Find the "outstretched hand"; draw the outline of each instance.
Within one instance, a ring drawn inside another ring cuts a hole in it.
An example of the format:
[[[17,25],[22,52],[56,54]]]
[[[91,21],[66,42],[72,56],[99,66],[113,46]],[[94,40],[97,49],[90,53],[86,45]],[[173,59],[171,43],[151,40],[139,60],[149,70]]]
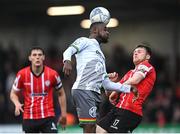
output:
[[[71,61],[67,60],[64,62],[63,71],[66,76],[69,76],[71,74],[72,68]]]
[[[66,116],[60,116],[58,120],[58,125],[61,125],[62,130],[65,130],[67,122]]]
[[[118,73],[114,72],[113,73],[109,73],[108,76],[111,81],[116,82],[119,76],[118,77]]]
[[[118,97],[118,93],[114,91],[109,95],[109,101],[112,103],[110,104],[115,104]]]
[[[132,100],[133,104],[139,97],[139,93],[136,87],[132,86],[131,89],[132,93],[133,91],[134,96]]]
[[[20,114],[20,112],[24,112],[23,107],[24,104],[18,103],[17,105],[16,103],[15,110],[15,116],[19,116]]]

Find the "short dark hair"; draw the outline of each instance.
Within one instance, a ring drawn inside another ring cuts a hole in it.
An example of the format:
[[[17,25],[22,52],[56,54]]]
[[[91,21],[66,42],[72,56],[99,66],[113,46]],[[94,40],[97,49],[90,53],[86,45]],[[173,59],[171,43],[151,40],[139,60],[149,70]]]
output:
[[[150,47],[150,44],[147,42],[142,42],[138,45],[137,45],[135,49],[138,48],[144,48],[150,56],[152,55],[152,51]]]
[[[92,23],[90,26],[90,30],[91,29],[95,26],[99,24],[105,24],[102,22],[94,22],[96,23]]]
[[[39,46],[34,46],[30,48],[29,55],[31,55],[32,51],[35,50],[41,50],[44,56],[45,53],[43,49],[44,48],[42,48]]]

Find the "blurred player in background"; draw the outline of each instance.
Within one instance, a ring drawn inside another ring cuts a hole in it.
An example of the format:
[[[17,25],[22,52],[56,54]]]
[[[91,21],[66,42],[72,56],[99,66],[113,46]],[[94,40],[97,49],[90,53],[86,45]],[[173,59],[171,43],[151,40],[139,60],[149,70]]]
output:
[[[107,43],[108,41],[109,33],[105,23],[99,22],[97,22],[90,25],[90,34],[89,38],[85,37],[81,37],[76,40],[67,48],[63,54],[64,67],[63,70],[65,74],[66,75],[70,75],[70,74],[72,70],[71,59],[72,55],[76,54],[76,63],[77,75],[76,80],[72,88],[72,94],[73,98],[76,108],[79,120],[80,126],[84,127],[83,128],[83,132],[86,133],[95,133],[96,126],[96,122],[98,111],[99,105],[101,101],[101,88],[118,91],[121,92],[129,93],[131,88],[131,86],[118,83],[111,82],[108,77],[106,71],[105,62],[105,58],[103,52],[102,52],[100,47],[102,43]]]
[[[135,69],[131,70],[124,75],[124,76],[120,81],[120,83],[129,84],[136,87],[138,91],[136,96],[135,97],[133,93],[122,93],[112,92],[109,97],[110,102],[115,104],[113,105],[115,105],[113,109],[104,117],[96,124],[98,124],[96,130],[97,133],[128,133],[133,131],[140,123],[142,119],[143,114],[142,111],[142,106],[147,97],[150,93],[154,85],[154,84],[156,77],[156,73],[154,68],[149,62],[149,61],[151,57],[151,49],[147,46],[143,44],[141,44],[136,47],[133,52],[133,62],[135,66]],[[113,78],[112,75],[111,78]],[[115,74],[110,74],[113,75]]]
[[[11,101],[14,103],[15,107],[15,114],[16,116],[20,115],[20,112],[24,113],[23,114],[23,131],[26,133],[56,133],[58,132],[57,128],[57,124],[55,122],[55,113],[53,103],[53,91],[54,87],[57,90],[58,94],[58,98],[61,110],[61,115],[59,118],[58,123],[60,123],[63,128],[66,126],[66,98],[65,94],[60,77],[56,71],[43,64],[44,58],[45,60],[45,55],[43,49],[39,47],[33,47],[30,51],[29,58],[30,63],[31,61],[31,65],[27,67],[22,69],[17,73],[10,95]],[[24,105],[19,101],[20,96],[18,95],[23,95],[24,101]],[[18,94],[21,90],[23,94]]]

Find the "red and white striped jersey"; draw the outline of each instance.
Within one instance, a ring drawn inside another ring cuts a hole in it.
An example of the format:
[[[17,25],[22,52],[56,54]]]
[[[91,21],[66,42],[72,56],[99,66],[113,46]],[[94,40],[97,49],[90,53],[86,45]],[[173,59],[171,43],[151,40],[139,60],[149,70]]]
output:
[[[23,95],[24,99],[24,108],[23,119],[38,119],[55,116],[53,101],[53,88],[58,89],[59,89],[62,87],[62,83],[60,77],[56,71],[46,66],[44,66],[44,70],[42,72],[39,76],[37,76],[34,74],[33,73],[30,66],[20,70],[17,74],[16,78],[13,85],[13,90],[20,91],[22,90]]]
[[[116,107],[128,110],[133,112],[137,114],[142,116],[143,115],[142,110],[142,106],[147,97],[150,93],[153,87],[154,83],[156,79],[156,73],[154,68],[149,62],[145,61],[141,63],[133,70],[130,70],[120,81],[120,83],[123,83],[130,78],[136,73],[140,73],[144,78],[141,82],[134,86],[138,89],[139,95],[138,99],[133,103],[132,100],[134,96],[135,95],[131,92],[132,93],[121,93],[120,96],[118,103],[116,106]]]

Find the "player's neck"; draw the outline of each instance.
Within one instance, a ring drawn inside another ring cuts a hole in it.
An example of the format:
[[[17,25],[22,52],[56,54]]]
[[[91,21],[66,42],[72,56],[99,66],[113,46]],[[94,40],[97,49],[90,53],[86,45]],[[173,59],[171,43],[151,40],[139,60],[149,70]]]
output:
[[[38,76],[42,73],[43,69],[43,66],[31,66],[31,67],[33,74],[36,74],[34,75]]]
[[[100,38],[95,34],[92,34],[88,37],[91,39],[96,39],[99,44],[103,43],[102,42]]]

